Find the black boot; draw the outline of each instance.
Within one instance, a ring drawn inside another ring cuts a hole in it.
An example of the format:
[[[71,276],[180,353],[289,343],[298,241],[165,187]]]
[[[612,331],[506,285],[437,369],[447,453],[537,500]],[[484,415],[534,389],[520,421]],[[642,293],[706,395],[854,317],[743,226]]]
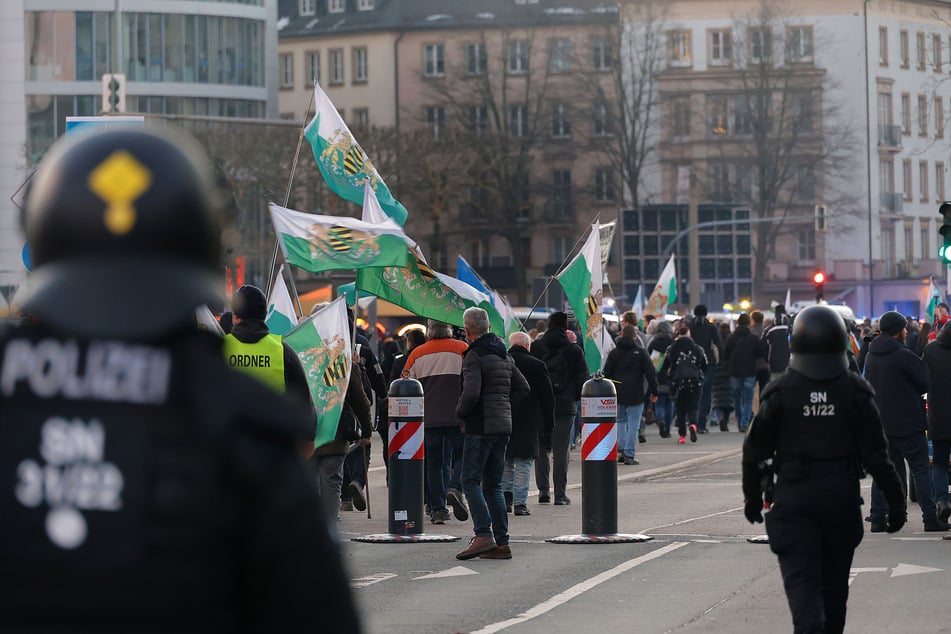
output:
[[[507,513],[512,513],[513,509],[513,493],[508,491],[503,492],[505,500]]]

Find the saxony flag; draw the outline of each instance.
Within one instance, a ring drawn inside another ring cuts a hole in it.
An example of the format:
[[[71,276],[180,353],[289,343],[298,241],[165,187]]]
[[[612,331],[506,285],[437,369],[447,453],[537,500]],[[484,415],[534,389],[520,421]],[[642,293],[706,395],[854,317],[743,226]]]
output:
[[[268,309],[265,321],[271,334],[284,335],[298,325],[298,318],[290,294],[283,276],[283,264],[278,270],[276,280],[272,287],[268,303]]]

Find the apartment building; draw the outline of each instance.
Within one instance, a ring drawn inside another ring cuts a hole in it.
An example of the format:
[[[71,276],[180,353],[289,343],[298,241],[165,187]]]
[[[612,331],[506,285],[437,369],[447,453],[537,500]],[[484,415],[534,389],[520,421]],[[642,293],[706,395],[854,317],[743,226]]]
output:
[[[281,113],[296,119],[306,109],[313,80],[317,79],[353,129],[368,126],[396,128],[402,140],[399,175],[383,174],[410,210],[408,229],[437,268],[451,272],[460,253],[515,304],[535,298],[593,220],[616,220],[621,200],[618,177],[603,154],[614,138],[605,105],[594,95],[609,92],[611,72],[617,72],[617,49],[612,39],[618,23],[617,6],[590,1],[491,0],[464,6],[448,0],[359,0],[355,2],[287,0],[280,4]],[[465,179],[454,173],[434,174],[431,184],[421,184],[417,174],[432,157],[451,165],[459,153],[470,153],[484,166],[481,172],[468,161]],[[415,155],[405,144],[411,137],[426,145],[429,155]],[[446,180],[459,186],[444,196],[427,195]],[[620,272],[612,257],[608,277],[618,281]]]
[[[749,224],[701,231],[694,256],[686,261],[685,286],[698,288],[701,298],[718,296],[731,265],[735,268],[731,286],[738,295],[726,300],[753,299],[761,306],[782,299],[789,287],[795,300],[811,296],[811,274],[818,269],[830,274],[825,296],[849,302],[861,314],[877,314],[892,306],[907,313],[922,313],[925,291],[921,280],[934,273],[945,279],[944,267],[935,260],[937,203],[946,197],[949,146],[944,137],[951,91],[951,5],[925,0],[819,2],[808,0],[780,5],[756,1],[674,0],[667,3],[656,27],[664,34],[663,69],[656,77],[660,100],[656,152],[646,175],[649,200],[686,207],[719,205],[753,221]],[[826,230],[818,230],[814,217],[816,205],[826,209]],[[627,4],[622,20],[638,21],[637,3]],[[736,254],[749,242],[751,262]],[[625,230],[625,246],[641,229]],[[644,256],[624,252],[625,263]],[[776,239],[763,240],[770,231]]]

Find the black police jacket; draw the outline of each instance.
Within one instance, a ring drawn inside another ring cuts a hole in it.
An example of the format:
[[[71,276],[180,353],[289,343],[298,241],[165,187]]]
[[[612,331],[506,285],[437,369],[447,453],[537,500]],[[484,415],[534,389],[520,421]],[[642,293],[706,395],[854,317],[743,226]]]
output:
[[[0,582],[0,631],[183,632],[300,631],[313,628],[315,613],[326,631],[359,632],[356,614],[337,549],[328,534],[312,479],[299,455],[299,442],[312,436],[312,416],[252,378],[228,368],[217,336],[188,329],[162,340],[143,343],[68,338],[36,326],[21,326],[0,337]]]
[[[746,500],[755,500],[761,495],[762,463],[772,459],[778,473],[777,494],[783,480],[801,480],[819,475],[838,474],[858,479],[860,465],[872,476],[883,492],[891,509],[902,509],[904,493],[896,471],[886,453],[886,440],[871,386],[857,374],[847,371],[832,380],[823,381],[810,379],[790,368],[783,376],[769,384],[762,394],[760,406],[744,442],[742,463],[744,496]]]

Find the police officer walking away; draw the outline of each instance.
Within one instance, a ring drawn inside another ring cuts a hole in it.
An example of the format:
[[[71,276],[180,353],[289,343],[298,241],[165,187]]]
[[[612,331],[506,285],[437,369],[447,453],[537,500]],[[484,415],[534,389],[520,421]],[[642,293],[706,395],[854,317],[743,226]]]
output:
[[[313,436],[312,415],[251,377],[230,369],[223,356],[221,339],[194,326],[196,306],[220,302],[218,193],[208,162],[194,143],[164,127],[160,133],[116,128],[69,137],[53,146],[35,173],[23,220],[36,267],[23,306],[32,319],[0,334],[0,607],[0,632],[220,632],[301,631],[318,620],[323,631],[358,632],[359,626],[339,554],[329,537],[311,478],[297,453],[297,443]]]
[[[793,322],[789,370],[765,389],[760,407],[745,439],[742,462],[745,517],[752,523],[763,521],[764,489],[773,496],[765,521],[771,550],[777,555],[796,633],[842,632],[845,625],[849,573],[854,551],[864,536],[859,481],[867,469],[889,502],[888,532],[898,531],[905,522],[904,493],[896,471],[888,458],[883,427],[870,385],[849,369],[846,354],[848,337],[844,321],[828,306],[814,305],[802,310]],[[775,490],[770,492],[773,472],[776,476]]]

